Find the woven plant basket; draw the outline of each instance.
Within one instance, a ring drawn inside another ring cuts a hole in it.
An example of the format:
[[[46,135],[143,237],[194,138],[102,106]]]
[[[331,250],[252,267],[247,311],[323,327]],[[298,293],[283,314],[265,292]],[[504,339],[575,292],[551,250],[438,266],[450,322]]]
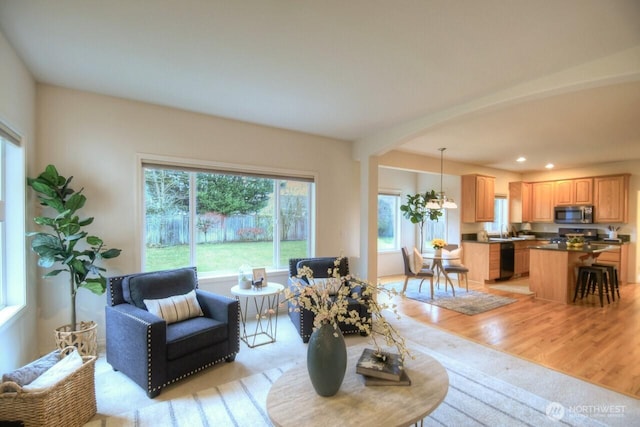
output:
[[[90,420],[97,412],[94,377],[96,356],[84,356],[82,366],[73,373],[46,390],[39,392],[26,392],[17,384],[13,382],[7,382],[0,384],[0,390],[6,390],[0,394],[0,421],[22,421],[25,427],[80,427]]]
[[[61,350],[69,346],[72,346],[77,348],[81,356],[97,356],[97,324],[92,321],[87,322],[81,322],[73,329],[70,324],[57,328],[55,331],[55,336],[57,348]]]

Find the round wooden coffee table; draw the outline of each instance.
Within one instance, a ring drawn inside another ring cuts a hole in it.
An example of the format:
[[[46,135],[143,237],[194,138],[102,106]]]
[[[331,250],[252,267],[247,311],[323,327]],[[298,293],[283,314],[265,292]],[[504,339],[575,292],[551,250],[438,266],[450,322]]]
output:
[[[447,372],[440,363],[428,355],[414,351],[415,359],[405,359],[405,368],[412,382],[411,386],[365,386],[363,377],[355,372],[355,365],[365,347],[360,345],[348,348],[348,363],[344,381],[338,393],[330,398],[317,395],[309,379],[305,362],[285,372],[272,386],[267,397],[267,413],[275,426],[319,426],[326,427],[335,425],[346,426],[407,426],[417,423],[434,410],[444,399],[448,390],[449,381]]]

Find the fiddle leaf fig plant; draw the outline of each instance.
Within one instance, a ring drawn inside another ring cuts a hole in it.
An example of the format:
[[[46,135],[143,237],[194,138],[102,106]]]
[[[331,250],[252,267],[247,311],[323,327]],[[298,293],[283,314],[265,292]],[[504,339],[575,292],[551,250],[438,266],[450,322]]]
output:
[[[57,213],[53,216],[39,216],[33,219],[38,226],[49,230],[26,233],[32,238],[31,249],[39,255],[38,266],[45,268],[60,267],[46,273],[44,277],[53,277],[63,272],[69,273],[69,292],[71,303],[71,329],[76,326],[76,297],[79,289],[83,288],[101,296],[106,290],[106,277],[102,274],[107,271],[95,263],[100,260],[114,258],[120,255],[121,249],[107,249],[102,239],[87,232],[84,228],[94,222],[92,217],[81,219],[77,213],[85,205],[86,197],[82,194],[83,188],[78,191],[73,190],[70,186],[73,177],[66,178],[60,175],[54,165],[49,165],[37,178],[27,178],[27,183],[36,193],[41,205],[48,207]]]
[[[407,195],[407,200],[406,204],[401,205],[400,209],[404,217],[410,221],[410,222],[419,226],[420,236],[420,253],[423,249],[424,233],[424,225],[427,219],[434,221],[438,221],[439,217],[443,215],[441,209],[431,209],[426,207],[426,204],[432,199],[437,199],[437,194],[434,190],[424,192],[413,195]]]

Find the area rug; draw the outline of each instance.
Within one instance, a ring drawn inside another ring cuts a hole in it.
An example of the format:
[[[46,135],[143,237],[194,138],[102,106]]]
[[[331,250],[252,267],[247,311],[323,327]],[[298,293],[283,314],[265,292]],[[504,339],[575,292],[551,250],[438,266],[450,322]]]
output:
[[[441,354],[430,352],[447,370],[450,384],[448,393],[443,403],[425,420],[426,425],[467,426],[505,425],[512,426],[557,426],[559,421],[564,426],[604,426],[597,420],[590,418],[506,382],[490,376]],[[148,427],[169,426],[173,427],[216,426],[272,426],[266,410],[266,399],[271,386],[289,366],[272,369],[215,387],[171,400],[158,403],[120,415],[87,423],[84,427]],[[320,420],[308,420],[305,426],[321,425]]]
[[[517,299],[475,291],[472,290],[468,291],[460,289],[457,290],[454,297],[451,292],[447,292],[442,289],[435,289],[433,299],[431,299],[428,289],[422,292],[411,291],[407,291],[405,295],[408,298],[458,312],[467,315],[475,315],[481,313],[516,302]]]
[[[534,293],[530,290],[528,285],[507,285],[501,284],[499,285],[493,285],[487,286],[491,289],[514,293],[526,295],[534,295]]]

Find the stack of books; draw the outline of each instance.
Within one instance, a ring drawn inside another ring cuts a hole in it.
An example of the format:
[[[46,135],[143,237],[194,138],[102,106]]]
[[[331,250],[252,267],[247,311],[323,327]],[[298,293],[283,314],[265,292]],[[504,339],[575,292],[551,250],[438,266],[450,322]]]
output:
[[[379,353],[372,349],[366,348],[359,359],[356,366],[356,373],[363,375],[366,386],[406,386],[411,385],[411,381],[398,354],[383,352]]]

